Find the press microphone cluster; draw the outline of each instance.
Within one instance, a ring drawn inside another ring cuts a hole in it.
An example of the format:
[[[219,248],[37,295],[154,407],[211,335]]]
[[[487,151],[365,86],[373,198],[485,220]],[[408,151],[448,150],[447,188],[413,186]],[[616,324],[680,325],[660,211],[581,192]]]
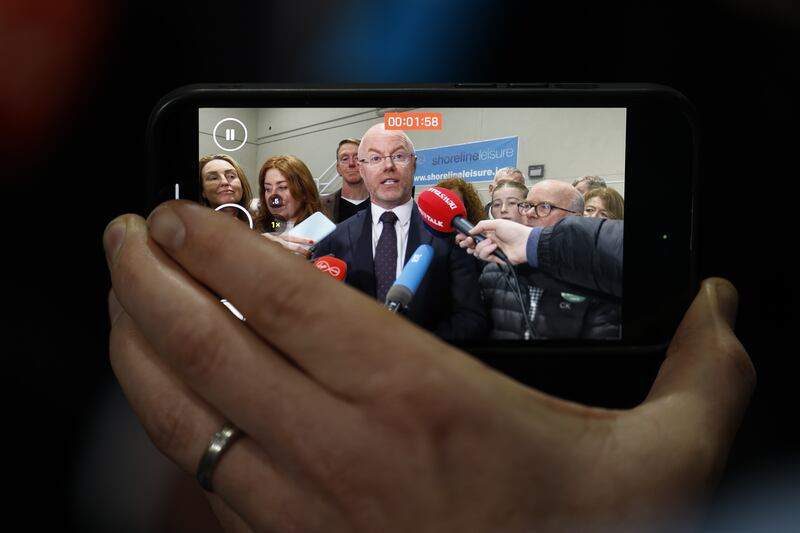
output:
[[[433,255],[433,248],[427,244],[422,244],[415,251],[387,293],[385,307],[392,312],[396,313],[402,309],[408,306],[411,300],[425,275],[432,261]]]
[[[340,281],[345,279],[347,271],[347,265],[345,261],[331,255],[326,255],[318,258],[313,261],[313,266],[323,272]]]
[[[450,190],[440,187],[431,187],[421,192],[417,200],[418,208],[427,228],[436,236],[445,237],[457,231],[474,239],[477,243],[486,239],[482,234],[473,235],[469,233],[474,227],[466,217],[466,209],[460,198]],[[502,260],[508,262],[507,256],[498,248],[492,253]]]

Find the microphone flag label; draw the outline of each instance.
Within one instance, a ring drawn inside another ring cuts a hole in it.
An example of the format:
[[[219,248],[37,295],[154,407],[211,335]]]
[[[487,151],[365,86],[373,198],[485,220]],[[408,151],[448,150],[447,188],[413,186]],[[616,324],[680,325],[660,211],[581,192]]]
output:
[[[443,192],[441,188],[435,187],[428,189],[434,194],[441,199],[447,204],[451,211],[457,210],[458,206],[448,195]]]
[[[418,209],[423,218],[428,221],[432,225],[444,229],[444,221],[437,219],[433,217],[427,213],[418,205]]]
[[[314,266],[318,269],[331,275],[331,276],[338,277],[341,272],[341,268],[335,265],[331,265],[326,259],[321,259],[315,262],[314,261]]]

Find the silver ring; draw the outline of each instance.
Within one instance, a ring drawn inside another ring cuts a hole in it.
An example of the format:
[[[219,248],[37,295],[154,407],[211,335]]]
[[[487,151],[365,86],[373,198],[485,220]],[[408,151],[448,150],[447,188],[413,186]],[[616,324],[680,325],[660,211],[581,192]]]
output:
[[[209,492],[213,492],[212,476],[216,466],[220,458],[232,441],[241,433],[232,423],[227,422],[213,437],[198,464],[196,475],[197,480],[203,489]]]

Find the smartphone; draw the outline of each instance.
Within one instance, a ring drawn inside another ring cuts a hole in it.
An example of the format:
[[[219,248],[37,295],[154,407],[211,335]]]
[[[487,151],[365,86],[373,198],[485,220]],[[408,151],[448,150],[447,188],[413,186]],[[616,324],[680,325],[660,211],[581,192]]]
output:
[[[336,229],[336,225],[321,212],[317,211],[285,233],[291,235],[307,238],[317,244]],[[309,249],[313,248],[313,245],[302,245]]]
[[[255,190],[259,164],[274,154],[293,154],[307,163],[322,195],[334,192],[339,186],[335,158],[337,143],[344,138],[360,138],[370,126],[379,123],[404,130],[413,141],[417,158],[414,179],[414,196],[448,177],[460,177],[474,186],[485,205],[489,202],[488,185],[499,168],[510,167],[521,169],[527,189],[544,180],[554,179],[569,184],[582,176],[600,176],[624,198],[623,273],[618,332],[601,338],[472,339],[453,343],[492,365],[517,377],[526,372],[541,386],[541,375],[554,376],[552,383],[564,384],[565,373],[584,384],[605,373],[610,388],[629,379],[631,372],[655,372],[665,348],[698,287],[694,265],[695,188],[697,180],[698,138],[694,109],[685,97],[671,88],[649,84],[488,84],[372,86],[197,85],[180,88],[164,97],[153,110],[148,129],[148,197],[152,206],[174,197],[174,191],[181,190],[180,198],[199,198],[198,157],[221,152],[237,159]],[[568,293],[561,305],[568,305],[573,294]]]

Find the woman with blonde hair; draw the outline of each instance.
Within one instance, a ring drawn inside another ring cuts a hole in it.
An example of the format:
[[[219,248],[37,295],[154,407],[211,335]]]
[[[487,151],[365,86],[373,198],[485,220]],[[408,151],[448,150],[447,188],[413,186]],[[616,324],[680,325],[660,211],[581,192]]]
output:
[[[505,180],[496,185],[492,192],[492,200],[490,204],[490,212],[493,219],[505,219],[524,224],[527,218],[518,210],[518,205],[525,202],[529,191],[527,187],[519,182]]]
[[[249,222],[247,214],[252,198],[252,194],[249,183],[243,170],[233,158],[224,154],[208,154],[199,159],[200,203],[213,209],[226,204],[236,204],[241,208],[227,207],[221,211],[227,212],[245,222]]]

